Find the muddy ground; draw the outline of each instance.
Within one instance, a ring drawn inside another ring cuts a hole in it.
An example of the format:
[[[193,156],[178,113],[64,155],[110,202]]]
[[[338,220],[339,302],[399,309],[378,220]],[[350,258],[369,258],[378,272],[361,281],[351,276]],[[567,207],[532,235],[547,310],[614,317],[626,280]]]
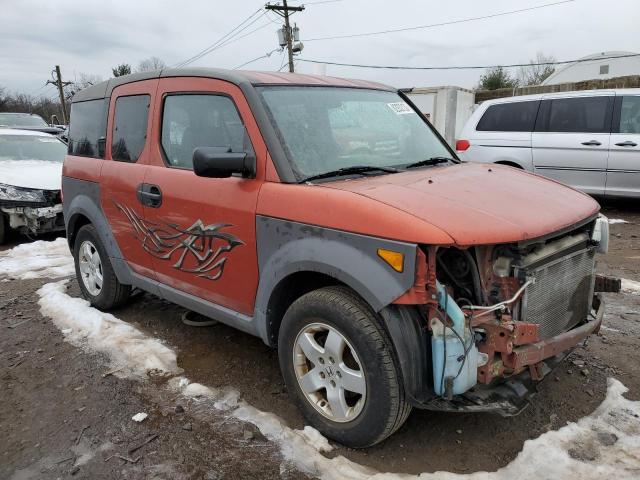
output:
[[[248,478],[305,478],[282,460],[277,447],[264,439],[256,429],[213,413],[209,416],[193,415],[197,405],[172,397],[149,382],[145,384],[108,375],[105,359],[67,344],[55,326],[40,315],[35,292],[45,280],[0,282],[0,478],[19,479],[92,478],[191,478],[195,479]],[[498,469],[513,460],[526,440],[590,414],[605,396],[607,377],[616,377],[630,389],[627,397],[640,400],[640,294],[606,294],[607,306],[602,332],[578,349],[540,386],[540,391],[530,407],[517,417],[505,418],[487,414],[446,414],[414,410],[403,428],[379,446],[356,452],[339,446],[332,452],[381,471],[416,473],[442,470],[463,473]],[[289,401],[279,373],[276,353],[259,340],[222,325],[204,328],[187,327],[179,321],[184,310],[144,293],[113,314],[166,341],[179,353],[178,362],[188,378],[208,386],[237,388],[244,399],[262,410],[276,413],[297,429],[303,426],[302,418]],[[611,253],[599,259],[598,271],[640,281],[640,204],[608,203],[603,211],[611,218],[622,218],[631,223],[612,225]],[[137,412],[148,412],[149,418],[138,425],[130,419]],[[72,279],[69,294],[80,295],[77,286]]]

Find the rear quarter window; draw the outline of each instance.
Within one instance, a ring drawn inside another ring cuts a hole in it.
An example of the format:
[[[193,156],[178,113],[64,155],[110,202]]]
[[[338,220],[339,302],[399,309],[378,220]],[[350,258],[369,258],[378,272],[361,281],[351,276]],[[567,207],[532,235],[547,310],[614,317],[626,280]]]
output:
[[[106,136],[107,110],[108,103],[106,99],[93,100],[73,103],[71,108],[69,134],[68,153],[71,155],[83,156],[97,158],[104,158],[104,140]]]
[[[111,158],[114,160],[128,162],[136,162],[140,155],[146,142],[150,99],[150,95],[134,95],[117,98],[115,106],[115,114],[112,141],[112,149]]]
[[[523,102],[512,102],[503,104],[491,105],[485,112],[478,123],[476,130],[481,131],[523,132],[529,132],[533,130],[540,102],[538,101],[525,101]]]

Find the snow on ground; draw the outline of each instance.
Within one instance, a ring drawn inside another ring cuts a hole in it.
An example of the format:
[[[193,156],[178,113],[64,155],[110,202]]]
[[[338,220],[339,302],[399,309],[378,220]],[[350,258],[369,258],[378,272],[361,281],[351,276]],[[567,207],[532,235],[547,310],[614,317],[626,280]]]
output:
[[[621,291],[624,293],[640,294],[640,282],[632,280],[622,278],[621,281]]]
[[[623,219],[608,219],[608,223],[611,224],[629,223],[629,222]]]
[[[65,238],[59,238],[53,241],[37,241],[30,243],[24,243],[6,251],[0,252],[0,277],[4,276],[17,279],[50,278],[60,278],[74,275],[75,271],[74,264],[67,242]]]
[[[495,472],[479,472],[464,475],[445,472],[425,473],[416,476],[392,473],[381,473],[353,462],[342,456],[329,458],[322,454],[332,448],[327,440],[310,426],[300,430],[289,428],[285,422],[273,413],[261,411],[242,400],[236,391],[218,389],[191,382],[185,377],[174,376],[168,383],[169,387],[185,396],[239,420],[252,423],[270,440],[278,444],[283,456],[300,470],[327,480],[512,480],[536,480],[541,478],[573,480],[592,480],[606,478],[621,480],[637,478],[640,471],[640,401],[626,400],[623,395],[628,390],[618,380],[610,379],[606,398],[593,413],[556,431],[550,431],[535,439],[526,441],[521,452],[510,464]],[[91,307],[87,301],[66,295],[66,280],[44,285],[38,292],[41,311],[53,321],[71,343],[108,355],[121,374],[139,377],[154,369],[169,373],[178,373],[176,355],[170,348],[110,314],[101,312]],[[37,253],[24,256],[43,270],[51,270],[45,262],[58,258],[50,255],[50,249],[37,246]],[[16,267],[6,268],[5,263],[12,263],[17,255],[8,254],[0,257],[0,271],[18,271]],[[640,282],[623,281],[623,288],[640,291]]]
[[[59,282],[46,284],[38,290],[40,308],[43,315],[50,317],[63,334],[66,340],[75,345],[109,355],[113,368],[118,368],[121,375],[132,374],[145,377],[149,371],[175,374],[179,372],[175,352],[156,339],[150,338],[138,329],[108,313],[105,313],[91,307],[87,300],[71,297],[66,292],[67,279]]]

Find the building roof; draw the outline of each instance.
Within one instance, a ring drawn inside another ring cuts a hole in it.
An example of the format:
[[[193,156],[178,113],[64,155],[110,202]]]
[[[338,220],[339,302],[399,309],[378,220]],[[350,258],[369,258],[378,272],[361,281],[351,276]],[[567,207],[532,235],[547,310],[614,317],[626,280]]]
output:
[[[232,70],[190,67],[191,68],[165,69],[138,73],[116,77],[89,87],[79,92],[73,97],[72,102],[76,102],[110,97],[114,88],[121,85],[149,79],[173,77],[204,77],[228,81],[242,87],[261,85],[292,85],[364,88],[395,91],[395,88],[379,83],[369,81],[317,75],[312,75],[293,73]]]
[[[583,57],[574,62],[565,65],[557,69],[547,78],[542,83],[542,85],[546,85],[553,84],[557,78],[561,76],[568,71],[572,70],[579,66],[591,64],[592,62],[596,63],[600,61],[610,63],[618,61],[623,61],[636,58],[637,59],[640,54],[635,52],[623,51],[606,51],[592,54]],[[584,78],[584,80],[589,80],[593,78]]]

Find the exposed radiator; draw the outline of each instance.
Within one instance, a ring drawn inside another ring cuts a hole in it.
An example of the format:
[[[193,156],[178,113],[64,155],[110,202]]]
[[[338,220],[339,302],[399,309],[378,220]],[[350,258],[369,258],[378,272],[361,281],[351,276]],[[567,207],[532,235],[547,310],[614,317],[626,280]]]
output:
[[[540,324],[539,330],[541,339],[552,337],[570,329],[585,319],[590,312],[595,276],[595,249],[587,248],[564,256],[538,267],[525,270],[526,277],[534,279],[534,283],[527,288],[523,299],[521,317],[523,321]]]

